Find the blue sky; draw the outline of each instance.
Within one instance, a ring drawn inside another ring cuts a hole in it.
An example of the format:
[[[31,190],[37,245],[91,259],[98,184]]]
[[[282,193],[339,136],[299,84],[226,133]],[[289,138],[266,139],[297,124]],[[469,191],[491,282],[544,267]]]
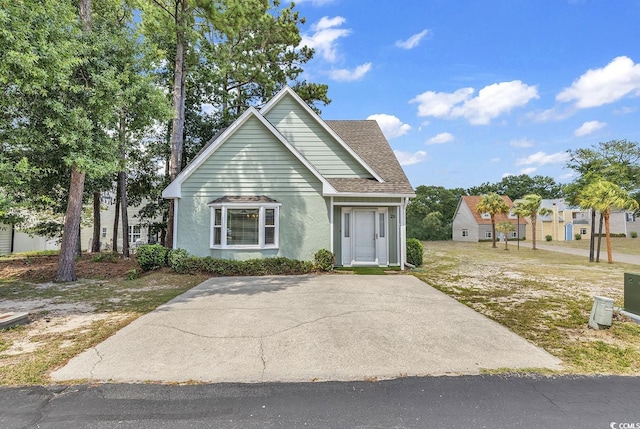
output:
[[[573,173],[565,168],[566,151],[616,139],[640,140],[640,0],[425,0],[375,1],[371,0],[298,0],[295,7],[307,21],[301,28],[303,43],[316,49],[316,56],[305,67],[305,78],[310,81],[327,83],[332,103],[322,109],[324,119],[377,119],[414,187],[422,184],[465,188],[487,182],[496,182],[508,174],[548,175],[562,183],[571,182]]]

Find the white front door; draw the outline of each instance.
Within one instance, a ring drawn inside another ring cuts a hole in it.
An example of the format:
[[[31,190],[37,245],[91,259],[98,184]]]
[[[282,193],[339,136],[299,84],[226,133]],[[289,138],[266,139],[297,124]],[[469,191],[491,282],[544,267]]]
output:
[[[357,263],[376,263],[376,210],[354,210],[354,255],[353,260]]]

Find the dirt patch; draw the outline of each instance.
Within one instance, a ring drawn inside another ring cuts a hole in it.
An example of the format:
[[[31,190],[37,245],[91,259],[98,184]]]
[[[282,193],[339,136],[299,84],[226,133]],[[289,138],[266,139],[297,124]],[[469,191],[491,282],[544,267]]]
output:
[[[39,256],[27,257],[19,259],[0,259],[0,280],[6,280],[8,279],[35,282],[40,282],[53,281],[57,271],[58,255],[48,255],[46,256]],[[97,261],[96,254],[84,254],[76,262],[76,274],[78,278],[97,279],[108,279],[125,277],[127,272],[132,269],[140,269],[134,256],[128,259],[124,259],[121,255],[113,255],[113,262],[107,260]]]

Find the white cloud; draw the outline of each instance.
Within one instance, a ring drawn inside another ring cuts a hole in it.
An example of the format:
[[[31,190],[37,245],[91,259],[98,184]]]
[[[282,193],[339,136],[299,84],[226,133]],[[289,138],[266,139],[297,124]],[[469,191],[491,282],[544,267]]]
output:
[[[515,165],[536,165],[541,166],[547,164],[552,164],[561,163],[565,162],[568,158],[568,154],[565,152],[559,152],[551,154],[546,154],[545,152],[539,151],[527,157],[517,159]]]
[[[450,133],[446,132],[442,133],[440,133],[433,137],[428,139],[426,142],[427,145],[437,144],[441,144],[450,142],[454,140],[454,136]]]
[[[534,146],[534,142],[525,138],[521,138],[523,139],[511,140],[509,143],[510,146],[518,148],[526,148]]]
[[[462,88],[452,93],[447,93],[428,91],[417,96],[409,102],[418,104],[418,116],[432,116],[447,119],[463,117],[473,125],[489,124],[491,120],[503,114],[508,113],[514,108],[523,106],[533,99],[540,98],[536,87],[525,84],[518,80],[508,82],[502,82],[489,85],[482,88],[474,98],[475,88]]]
[[[530,175],[530,174],[534,173],[537,169],[537,167],[528,167],[520,170],[520,174]]]
[[[412,49],[418,46],[421,40],[428,34],[428,30],[426,29],[421,32],[413,35],[404,41],[396,41],[396,46],[407,50]]]
[[[534,122],[540,122],[561,121],[568,118],[574,114],[576,109],[572,107],[567,109],[561,109],[556,106],[552,107],[552,108],[541,111],[528,113],[527,117],[531,118]]]
[[[383,133],[387,139],[391,139],[397,137],[399,137],[405,134],[411,130],[411,126],[402,122],[400,119],[392,115],[384,114],[373,114],[366,119],[373,120],[377,121]]]
[[[338,28],[346,22],[345,18],[338,16],[331,18],[325,16],[311,26],[312,34],[303,34],[302,39],[299,46],[307,46],[316,50],[326,61],[335,62],[337,58],[337,40],[342,37],[345,37],[351,33],[351,29]]]
[[[603,122],[595,121],[589,121],[583,123],[580,127],[574,130],[574,135],[579,137],[587,135],[592,133],[606,126],[607,124]]]
[[[492,163],[497,163],[501,161],[501,159],[499,158],[493,158],[489,161]]]
[[[590,69],[557,95],[556,100],[560,102],[570,102],[575,101],[576,108],[586,108],[599,106],[617,101],[630,94],[640,97],[640,64],[635,64],[629,57],[621,56],[614,59],[604,67],[599,69]]]
[[[366,63],[356,67],[356,68],[352,70],[346,69],[335,69],[330,71],[329,74],[330,78],[336,81],[355,81],[361,79],[371,68],[372,63]]]
[[[419,151],[412,153],[404,151],[394,150],[394,153],[399,162],[402,166],[406,166],[419,163],[423,161],[427,158],[427,153],[424,151]]]
[[[509,176],[513,176],[513,174],[508,172],[504,173],[503,173],[501,177],[502,178],[508,177]]]
[[[565,174],[564,174],[560,176],[560,180],[567,180],[572,178],[576,175],[575,174],[574,172],[570,172]]]

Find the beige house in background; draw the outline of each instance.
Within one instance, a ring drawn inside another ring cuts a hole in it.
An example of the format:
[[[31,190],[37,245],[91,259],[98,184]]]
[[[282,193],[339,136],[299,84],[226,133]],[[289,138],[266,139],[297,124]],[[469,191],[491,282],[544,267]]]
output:
[[[536,230],[536,241],[545,241],[547,234],[551,236],[553,241],[569,241],[575,239],[576,234],[582,235],[582,239],[590,239],[591,231],[591,210],[568,205],[564,199],[542,199],[541,207],[551,210],[551,214],[537,217]],[[633,231],[640,232],[640,222],[636,218],[633,212],[622,210],[612,210],[610,217],[610,234],[625,234],[628,238]],[[527,238],[532,237],[532,225],[528,222],[526,230]],[[596,216],[596,235],[598,230],[599,214],[597,211]]]
[[[10,225],[0,224],[0,255],[25,252],[49,250],[57,250],[61,247],[58,238],[50,239],[42,236],[32,235]],[[113,231],[115,215],[115,199],[113,195],[107,193],[102,196],[101,225],[101,249],[105,251],[113,249]],[[157,242],[158,238],[150,235],[147,227],[141,224],[137,216],[144,203],[140,207],[128,207],[129,229],[128,237],[130,248],[134,248],[138,245]],[[81,247],[84,252],[92,248],[93,225],[84,218],[81,233]],[[119,226],[117,248],[120,252],[122,245],[121,222]]]

